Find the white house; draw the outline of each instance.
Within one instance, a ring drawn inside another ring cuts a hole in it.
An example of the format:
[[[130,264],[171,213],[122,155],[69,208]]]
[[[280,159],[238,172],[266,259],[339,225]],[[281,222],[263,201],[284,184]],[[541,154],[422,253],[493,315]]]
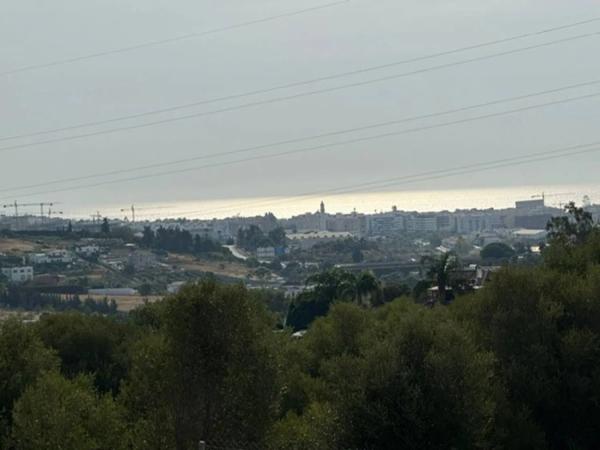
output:
[[[54,250],[44,253],[37,253],[28,255],[28,259],[29,263],[36,265],[43,264],[51,264],[53,263],[68,264],[72,262],[72,257],[70,253],[66,250]]]
[[[265,260],[274,259],[276,255],[276,252],[274,247],[270,246],[271,247],[261,247],[257,248],[256,253],[257,258],[260,260]]]
[[[29,266],[20,267],[4,268],[1,269],[2,274],[6,277],[9,282],[14,283],[24,283],[33,280],[33,267]]]
[[[82,246],[76,247],[75,251],[79,256],[86,257],[92,257],[97,255],[101,252],[99,246],[95,245],[84,245],[86,246]]]

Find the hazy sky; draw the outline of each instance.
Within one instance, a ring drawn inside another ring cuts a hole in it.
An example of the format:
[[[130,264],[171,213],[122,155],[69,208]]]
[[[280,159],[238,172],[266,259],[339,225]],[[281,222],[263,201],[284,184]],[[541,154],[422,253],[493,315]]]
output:
[[[600,3],[593,0],[403,0],[353,0],[341,6],[203,37],[70,64],[0,77],[0,137],[95,121],[293,82],[424,55],[600,16]],[[6,151],[1,148],[46,138],[0,141],[1,189],[235,149],[429,113],[600,79],[600,35],[532,51],[370,85],[263,106],[81,140]],[[1,203],[9,199],[62,201],[65,205],[214,199],[293,194],[536,152],[600,139],[600,97],[507,116],[315,152],[82,190],[24,197],[12,192],[0,192]],[[26,66],[224,26],[327,3],[323,1],[259,0],[2,0],[0,11],[0,72]],[[402,189],[446,189],[558,183],[596,183],[600,153],[417,184]],[[249,98],[202,106],[159,116],[167,118],[384,76],[600,30],[598,23],[451,56]],[[462,118],[599,91],[600,85],[444,118],[428,120],[313,142],[318,144]],[[77,131],[87,132],[152,120],[147,118]],[[308,145],[295,144],[253,153],[277,152]]]

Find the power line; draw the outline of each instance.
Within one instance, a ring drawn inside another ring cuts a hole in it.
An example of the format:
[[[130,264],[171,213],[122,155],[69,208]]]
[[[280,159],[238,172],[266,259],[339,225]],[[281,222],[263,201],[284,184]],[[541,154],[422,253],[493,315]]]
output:
[[[0,189],[0,192],[10,192],[46,186],[86,180],[150,169],[170,166],[202,160],[244,153],[297,143],[363,131],[420,120],[458,113],[490,106],[517,101],[583,87],[600,84],[600,79],[532,93],[471,105],[439,112],[419,115],[396,120],[376,123],[364,126],[345,129],[264,144],[222,152],[217,152],[205,155],[169,161],[124,169],[115,170],[96,174],[68,178],[10,188]]]
[[[135,50],[188,40],[214,34],[268,22],[300,15],[342,5],[352,0],[342,0],[314,7],[298,10],[240,23],[189,34],[158,40],[149,41],[138,44],[69,58],[57,60],[45,63],[31,65],[0,72],[0,76],[4,76],[46,68],[74,63],[82,61],[116,54],[130,52]]]
[[[84,185],[19,195],[19,197],[30,197],[38,195],[84,189],[124,182],[128,182],[168,175],[179,174],[209,168],[220,167],[247,162],[297,154],[337,147],[406,134],[461,124],[537,109],[596,97],[600,96],[600,93],[595,93],[534,105],[468,118],[432,125],[412,128],[399,131],[386,133],[327,144],[323,144],[316,146],[263,155],[259,155],[235,160],[210,164],[194,167],[154,173],[100,182]]]
[[[593,32],[510,50],[477,57],[383,77],[326,88],[303,92],[296,94],[251,102],[233,106],[152,121],[140,124],[117,127],[109,129],[63,137],[48,139],[36,142],[0,147],[0,151],[5,151],[76,140],[102,135],[144,128],[223,113],[261,106],[358,87],[369,85],[448,68],[524,52],[559,44],[599,36],[600,32]],[[87,122],[75,125],[0,138],[1,141],[21,139],[101,125],[175,111],[205,104],[270,92],[291,87],[310,84],[320,81],[339,78],[405,63],[399,62],[334,75],[306,81],[279,86],[271,88],[191,103],[98,121]]]
[[[337,195],[361,191],[367,191],[392,186],[428,181],[501,168],[561,158],[600,151],[600,141],[582,144],[548,151],[539,152],[524,156],[508,158],[432,171],[423,172],[416,174],[398,177],[377,180],[364,183],[348,185],[343,187],[319,191],[314,191],[292,196],[296,198],[315,198],[327,195]],[[225,211],[231,211],[250,206],[270,206],[290,202],[290,198],[246,203],[209,210],[200,210],[178,212],[180,218],[183,214],[187,215],[212,214]],[[147,214],[146,216],[157,216],[157,214]]]

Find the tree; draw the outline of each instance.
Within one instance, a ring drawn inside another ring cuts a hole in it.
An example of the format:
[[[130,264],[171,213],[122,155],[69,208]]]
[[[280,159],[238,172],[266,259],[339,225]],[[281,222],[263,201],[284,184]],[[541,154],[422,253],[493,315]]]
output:
[[[144,226],[142,239],[142,243],[145,247],[150,248],[153,246],[155,238],[155,234],[151,227],[149,226]]]
[[[285,247],[286,243],[286,235],[285,231],[282,227],[278,227],[268,232],[268,237],[274,247]]]
[[[242,248],[249,251],[255,251],[259,247],[267,246],[272,245],[271,240],[265,236],[262,230],[256,225],[251,225],[248,227],[244,227],[239,229],[237,239],[237,245]]]
[[[17,402],[14,409],[14,424],[12,434],[12,445],[15,450],[105,450],[112,449],[116,450],[128,448],[123,417],[121,412],[110,396],[96,396],[90,378],[80,377],[69,381],[53,371],[42,377],[29,387]]]
[[[129,381],[124,389],[123,399],[135,421],[136,436],[143,438],[144,430],[162,430],[164,447],[151,446],[141,448],[174,448],[178,450],[194,448],[198,441],[214,439],[240,441],[257,444],[261,443],[273,419],[278,391],[277,376],[277,362],[270,319],[263,308],[243,286],[220,285],[213,281],[204,281],[198,284],[187,285],[176,295],[166,299],[159,334],[149,337],[144,352],[136,352]]]
[[[427,275],[432,278],[438,290],[439,299],[443,302],[447,302],[447,291],[449,280],[449,274],[458,267],[458,261],[455,254],[448,252],[436,258],[428,257],[423,258],[422,263],[428,266]]]
[[[389,283],[385,283],[382,289],[382,303],[388,303],[394,300],[398,299],[402,297],[406,297],[410,296],[412,292],[409,286],[405,284]]]
[[[69,220],[67,227],[67,233],[71,234],[73,232],[73,228],[71,220]]]
[[[574,202],[571,202],[565,206],[565,211],[568,215],[567,216],[555,217],[550,220],[547,226],[548,236],[550,240],[574,243],[583,243],[595,226],[591,213],[583,209],[576,206]]]
[[[430,310],[400,300],[376,310],[368,310],[349,304],[334,305],[327,317],[318,319],[303,339],[296,343],[290,356],[294,366],[286,381],[286,393],[304,401],[295,403],[284,397],[284,401],[297,409],[284,410],[284,417],[275,428],[275,432],[286,432],[288,440],[279,435],[276,442],[285,444],[285,448],[348,448],[375,449],[420,448],[443,449],[452,448],[471,449],[491,447],[497,385],[493,377],[494,360],[491,354],[479,350],[467,332],[443,310]]]
[[[514,256],[515,252],[511,247],[506,244],[498,242],[487,244],[481,251],[481,257],[485,259],[505,259]]]
[[[500,443],[499,448],[548,448],[552,449],[577,448],[595,448],[597,441],[597,424],[600,420],[600,314],[600,303],[596,300],[600,291],[600,268],[591,266],[586,274],[560,271],[545,267],[527,268],[507,268],[496,274],[489,285],[474,296],[463,299],[453,306],[457,314],[474,333],[474,337],[484,350],[492,352],[497,362],[497,376],[506,388],[507,405],[496,420],[498,430],[503,429],[504,441]],[[521,440],[533,435],[541,445],[523,444],[517,447],[511,440],[517,440],[518,435]]]
[[[126,374],[128,362],[127,353],[127,342],[133,335],[133,330],[130,326],[102,316],[87,316],[75,313],[45,315],[36,325],[36,331],[46,346],[56,351],[61,361],[61,371],[63,375],[71,379],[83,374],[91,374],[95,389],[101,392],[110,392],[115,394],[119,391],[120,383]]]
[[[32,384],[39,377],[47,371],[55,370],[58,366],[58,360],[52,351],[45,348],[30,326],[24,325],[15,319],[12,319],[0,324],[0,447],[2,449],[1,440],[7,433],[11,423],[11,413],[14,403],[21,395],[28,385]]]
[[[363,272],[357,277],[356,284],[357,301],[361,304],[365,303],[369,305],[374,295],[375,296],[379,293],[381,288],[377,279],[372,272]]]
[[[101,233],[102,233],[106,235],[110,234],[110,225],[108,220],[109,219],[105,217],[101,225]]]
[[[379,299],[380,287],[378,282],[372,273],[365,272],[357,276],[353,273],[338,269],[332,269],[310,276],[306,281],[306,285],[312,287],[298,296],[291,304],[286,323],[294,329],[299,330],[307,328],[316,318],[327,314],[331,305],[336,301],[354,302],[358,304],[368,303],[374,299]]]
[[[151,295],[153,291],[153,288],[151,284],[147,283],[144,283],[139,286],[138,287],[138,291],[141,296],[146,296],[144,297]]]
[[[352,259],[354,263],[360,263],[364,261],[364,255],[360,248],[355,248],[352,252]]]

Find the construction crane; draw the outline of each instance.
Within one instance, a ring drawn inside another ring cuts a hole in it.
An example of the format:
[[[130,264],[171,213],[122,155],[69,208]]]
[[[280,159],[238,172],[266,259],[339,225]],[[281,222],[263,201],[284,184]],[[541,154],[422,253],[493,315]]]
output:
[[[15,213],[15,217],[19,217],[18,211],[20,207],[40,206],[40,216],[44,218],[44,206],[50,207],[60,203],[56,202],[50,202],[28,203],[19,203],[15,201],[11,204],[3,205],[3,208],[14,208]]]
[[[90,217],[93,219],[93,223],[100,222],[100,221],[102,218],[102,216],[99,211],[96,211],[96,213],[91,215]]]
[[[531,196],[532,199],[539,198],[540,198],[543,200],[544,200],[548,197],[568,196],[569,195],[577,195],[574,193],[558,193],[548,194],[544,192],[540,193],[542,194],[539,194]]]
[[[573,193],[559,193],[547,194],[543,192],[542,193],[537,195],[534,195],[530,198],[541,198],[544,202],[547,197],[557,197],[574,196],[577,194]],[[564,204],[563,202],[558,202],[558,204],[559,208],[563,208]],[[553,205],[556,206],[556,204]]]
[[[120,209],[121,212],[125,212],[130,210],[131,212],[132,219],[132,223],[135,223],[135,205],[132,204],[130,208]]]
[[[136,211],[153,210],[160,209],[164,209],[167,207],[161,206],[154,207],[136,208],[133,204],[129,207],[131,208],[124,208],[119,210],[122,212],[126,212],[131,211],[132,223],[135,223],[135,215]]]

